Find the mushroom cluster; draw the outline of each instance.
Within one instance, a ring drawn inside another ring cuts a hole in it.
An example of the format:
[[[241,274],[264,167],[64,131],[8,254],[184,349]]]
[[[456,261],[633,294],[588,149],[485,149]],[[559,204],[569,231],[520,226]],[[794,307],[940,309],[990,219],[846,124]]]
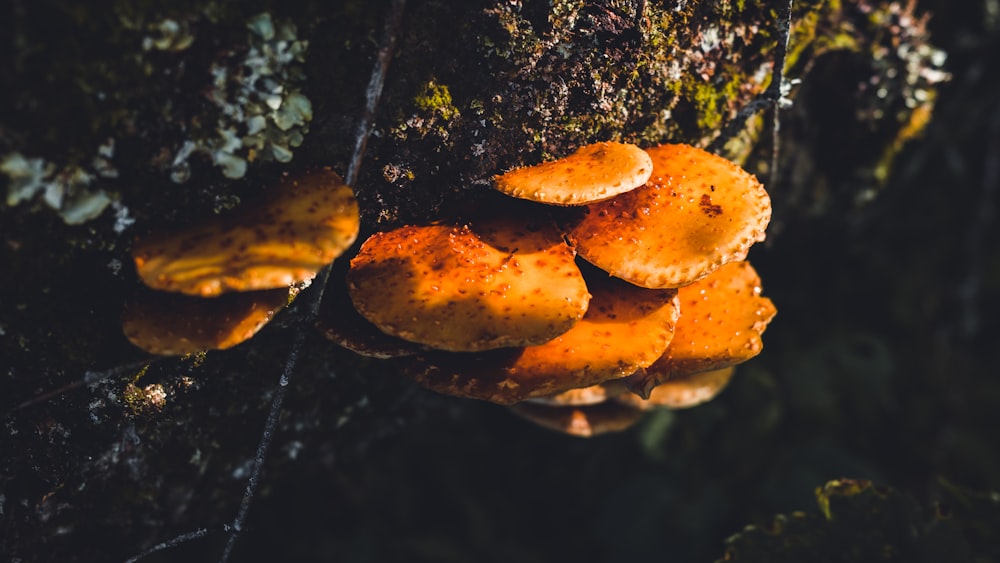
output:
[[[514,412],[542,425],[585,437],[630,426],[648,408],[693,406],[714,397],[728,382],[735,365],[761,352],[761,334],[776,312],[772,303],[761,295],[759,278],[745,258],[751,245],[762,240],[772,211],[768,194],[755,178],[730,161],[688,145],[668,144],[644,150],[630,144],[607,142],[587,146],[562,159],[514,170],[494,178],[494,188],[508,197],[482,211],[429,225],[408,225],[367,238],[340,278],[345,287],[327,292],[317,326],[333,341],[362,355],[396,359],[409,377],[434,391],[510,405]]]
[[[232,347],[252,337],[291,300],[298,288],[352,245],[359,232],[359,209],[351,189],[334,171],[322,167],[285,180],[260,201],[241,206],[233,213],[177,231],[159,233],[140,238],[134,243],[132,252],[138,274],[147,287],[127,302],[122,316],[123,332],[134,345],[156,355],[178,355]]]

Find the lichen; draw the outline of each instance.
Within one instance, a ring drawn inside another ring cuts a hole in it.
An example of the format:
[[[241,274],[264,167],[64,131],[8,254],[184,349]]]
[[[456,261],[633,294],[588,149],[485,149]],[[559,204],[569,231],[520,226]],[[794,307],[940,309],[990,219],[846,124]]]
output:
[[[149,24],[150,34],[142,39],[142,48],[147,51],[154,50],[171,52],[184,51],[196,40],[189,21],[179,21],[171,18],[167,18],[160,21]]]
[[[114,155],[115,142],[110,139],[98,148],[96,153],[91,159],[89,166],[70,164],[60,166],[41,157],[27,157],[19,152],[11,152],[0,158],[0,172],[7,177],[7,205],[14,206],[26,201],[39,200],[58,213],[68,225],[78,225],[98,217],[113,200],[111,195],[103,189],[91,185],[100,179],[118,178],[118,171],[110,162]]]
[[[311,101],[302,93],[300,84],[304,79],[301,67],[308,43],[297,38],[295,26],[287,22],[275,25],[269,13],[262,13],[247,21],[249,48],[243,53],[230,52],[223,60],[214,62],[209,71],[213,80],[206,96],[220,112],[212,127],[184,142],[176,152],[170,164],[171,179],[178,183],[187,181],[191,174],[189,159],[194,153],[208,156],[227,178],[235,179],[245,176],[248,163],[256,160],[286,162],[292,159],[294,149],[302,144],[313,116]]]

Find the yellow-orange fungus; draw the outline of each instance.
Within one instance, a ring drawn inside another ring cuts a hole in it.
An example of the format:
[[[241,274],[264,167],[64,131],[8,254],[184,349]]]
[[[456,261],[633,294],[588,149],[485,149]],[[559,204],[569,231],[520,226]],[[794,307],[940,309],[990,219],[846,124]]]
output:
[[[209,350],[230,348],[252,337],[289,302],[289,289],[278,289],[229,294],[211,298],[206,298],[155,291],[142,291],[127,303],[122,315],[123,332],[134,345],[150,353],[161,355],[181,355]]]
[[[363,244],[348,273],[348,288],[355,307],[365,318],[385,333],[441,350],[472,351],[538,344],[548,341],[572,328],[586,312],[590,296],[571,249],[564,243],[556,227],[545,219],[536,222],[514,218],[482,220],[469,226],[410,226],[373,235]]]
[[[133,254],[138,273],[146,285],[154,289],[203,296],[215,296],[226,292],[278,288],[311,279],[323,267],[331,262],[353,243],[359,230],[359,212],[352,190],[331,170],[325,168],[312,171],[286,181],[263,201],[242,206],[231,214],[175,232],[151,235],[136,241]]]
[[[612,277],[589,281],[594,296],[586,316],[569,331],[541,345],[505,349],[475,354],[433,353],[406,359],[405,373],[424,386],[439,392],[509,404],[533,397],[543,397],[627,376],[642,367],[651,365],[666,349],[673,334],[677,311],[675,290],[645,290]]]
[[[685,375],[719,369],[741,363],[759,354],[763,347],[761,336],[777,311],[770,300],[761,296],[761,284],[759,276],[748,262],[734,262],[726,265],[702,280],[678,290],[681,310],[674,338],[664,355],[652,365],[632,377],[638,391],[647,393],[657,385]]]
[[[581,205],[608,199],[641,186],[649,179],[654,167],[648,154],[635,145],[615,142],[600,142],[583,147],[574,153],[562,159],[516,169],[494,178],[494,187],[505,194],[522,199],[557,205]]]
[[[754,177],[726,159],[687,145],[667,145],[648,149],[653,163],[653,175],[644,186],[606,201],[586,206],[582,216],[569,221],[568,238],[581,257],[607,272],[641,286],[652,288],[676,288],[689,284],[709,274],[723,264],[743,260],[752,244],[763,239],[771,213],[770,199],[763,187]]]

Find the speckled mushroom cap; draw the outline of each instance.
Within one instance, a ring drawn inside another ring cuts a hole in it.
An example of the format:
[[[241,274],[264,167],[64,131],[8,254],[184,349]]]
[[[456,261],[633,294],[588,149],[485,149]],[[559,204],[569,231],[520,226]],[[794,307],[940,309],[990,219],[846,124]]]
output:
[[[587,315],[569,331],[541,345],[472,354],[429,354],[407,359],[404,372],[423,386],[442,393],[509,404],[533,397],[542,397],[627,376],[641,367],[651,365],[665,350],[672,336],[677,310],[674,290],[646,290],[613,278],[589,280],[593,296]]]
[[[650,177],[653,166],[648,154],[635,145],[615,142],[599,142],[581,148],[569,156],[556,160],[513,170],[494,178],[494,187],[501,192],[514,197],[554,205],[581,205],[605,200],[643,185]]]
[[[642,418],[643,411],[613,401],[599,404],[580,406],[554,406],[526,403],[521,403],[510,407],[511,411],[521,417],[545,428],[573,436],[582,437],[591,437],[608,433],[624,431],[632,426]]]
[[[384,333],[357,312],[352,303],[346,284],[347,262],[338,260],[333,265],[316,321],[315,326],[328,340],[359,355],[380,359],[395,358],[414,355],[426,349],[421,345]]]
[[[632,393],[625,393],[617,395],[614,400],[642,410],[647,410],[657,407],[664,407],[676,409],[693,407],[713,399],[727,386],[736,368],[731,366],[725,368],[692,374],[677,378],[668,380],[652,388],[646,400]]]
[[[410,226],[375,234],[366,241],[352,262],[347,278],[350,295],[357,311],[385,333],[441,350],[472,352],[512,346],[532,345],[546,342],[572,328],[586,312],[590,296],[571,249],[564,243],[556,227],[548,219],[528,220],[511,217],[479,221],[470,226]]]
[[[681,287],[705,276],[723,264],[743,260],[752,244],[763,239],[771,213],[770,200],[762,185],[751,175],[730,161],[689,145],[669,144],[648,149],[653,163],[653,175],[644,186],[606,201],[586,206],[584,216],[569,224],[568,238],[581,257],[607,272],[644,287],[655,288]]]
[[[176,232],[143,237],[134,244],[133,255],[139,276],[150,288],[208,297],[231,291],[246,291],[284,287],[310,279],[323,267],[331,262],[353,243],[359,230],[359,211],[351,189],[330,169],[324,167],[285,181],[266,201],[248,204],[223,217]]]
[[[741,363],[759,354],[763,347],[761,335],[777,312],[770,300],[761,296],[760,278],[749,262],[735,262],[723,266],[706,278],[678,290],[681,312],[673,339],[665,354],[651,366],[631,377],[639,390],[647,392],[656,385],[695,373],[719,369]]]
[[[122,316],[122,325],[125,336],[136,346],[150,353],[160,355],[181,355],[209,350],[227,349],[251,338],[289,302],[289,288],[228,294],[213,298],[206,298],[154,291],[143,291],[126,303]]]

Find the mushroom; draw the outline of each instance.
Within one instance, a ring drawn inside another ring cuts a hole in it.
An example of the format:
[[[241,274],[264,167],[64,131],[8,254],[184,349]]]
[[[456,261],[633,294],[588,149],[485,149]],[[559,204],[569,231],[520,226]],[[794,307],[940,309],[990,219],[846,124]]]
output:
[[[653,164],[653,176],[644,186],[606,201],[585,206],[583,216],[571,222],[566,236],[582,258],[613,275],[638,285],[651,288],[676,288],[689,284],[707,275],[723,264],[743,260],[752,244],[763,239],[771,213],[770,200],[762,185],[751,175],[732,162],[691,146],[666,144],[649,149]]]
[[[288,288],[228,294],[213,298],[202,298],[180,294],[144,290],[127,302],[122,315],[123,332],[130,342],[149,353],[160,355],[182,355],[204,351],[230,348],[252,337],[289,302],[290,292]]]
[[[346,284],[347,262],[338,260],[333,266],[315,324],[317,329],[329,340],[359,355],[380,359],[387,359],[414,355],[426,349],[421,345],[384,333],[357,312],[352,303]]]
[[[759,354],[762,349],[762,334],[777,311],[770,300],[761,296],[760,278],[749,262],[735,262],[723,266],[706,278],[678,290],[681,312],[672,341],[663,356],[650,366],[641,370],[630,378],[630,386],[645,397],[654,386],[691,374],[719,369],[741,363]]]
[[[155,289],[208,297],[231,291],[246,291],[284,287],[310,279],[323,267],[330,263],[353,243],[359,230],[359,210],[352,191],[329,167],[308,172],[289,181],[263,201],[241,207],[231,214],[180,231],[149,236],[135,242],[133,254],[138,273],[146,285]]]
[[[599,142],[581,148],[569,156],[553,161],[516,169],[494,177],[494,186],[498,191],[517,198],[555,205],[581,205],[605,200],[634,189],[644,184],[649,178],[653,170],[653,165],[648,154],[635,145],[615,142]]]
[[[735,370],[733,366],[724,368],[687,375],[674,379],[670,379],[653,387],[649,394],[648,398],[644,399],[632,393],[623,393],[616,396],[614,400],[642,410],[647,410],[658,407],[664,407],[676,409],[693,407],[713,399],[727,386]]]
[[[530,421],[543,427],[577,437],[591,437],[602,434],[626,430],[636,423],[643,415],[642,411],[623,404],[612,402],[583,406],[551,406],[527,403],[522,403],[509,407],[512,412]]]
[[[587,315],[567,332],[541,345],[490,351],[476,354],[430,353],[406,359],[404,372],[422,385],[436,391],[452,395],[481,399],[503,404],[512,404],[531,397],[542,397],[627,376],[642,367],[651,365],[665,350],[672,336],[678,313],[674,290],[646,290],[614,278],[604,277],[589,281],[593,296]]]
[[[586,406],[601,403],[622,393],[627,392],[627,388],[620,380],[616,379],[607,382],[580,388],[571,389],[552,395],[526,399],[526,401],[536,404],[551,406]]]
[[[347,278],[351,300],[359,313],[385,333],[441,350],[472,352],[504,347],[532,345],[546,342],[572,328],[585,314],[590,298],[582,275],[574,260],[574,254],[550,221],[509,217],[479,221],[470,226],[410,226],[376,234],[367,239],[351,263]]]

